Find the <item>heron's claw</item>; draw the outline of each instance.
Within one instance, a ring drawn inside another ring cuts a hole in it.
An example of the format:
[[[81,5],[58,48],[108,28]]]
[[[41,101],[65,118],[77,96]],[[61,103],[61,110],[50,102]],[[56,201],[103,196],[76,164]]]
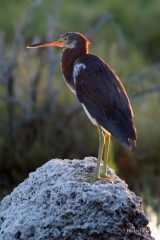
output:
[[[92,174],[85,174],[84,176],[83,174],[83,179],[79,180],[82,181],[84,181],[89,183],[93,183],[99,180],[104,181],[106,181],[112,184],[114,184],[114,180],[106,175],[104,175],[104,174],[99,177],[96,176]]]
[[[107,174],[102,174],[99,178],[99,180],[104,180],[112,184],[114,184],[114,180],[106,175]]]

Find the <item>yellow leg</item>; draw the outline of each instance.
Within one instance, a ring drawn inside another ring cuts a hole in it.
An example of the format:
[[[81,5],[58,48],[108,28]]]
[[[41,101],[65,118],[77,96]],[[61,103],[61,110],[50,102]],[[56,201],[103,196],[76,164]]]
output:
[[[110,178],[107,176],[108,157],[109,146],[110,138],[110,134],[105,135],[100,125],[97,122],[97,126],[99,137],[99,145],[98,158],[97,165],[96,169],[95,176],[90,178],[91,177],[87,174],[88,175],[84,177],[89,179],[87,181],[92,183],[96,181],[97,180],[103,180],[107,181],[111,183],[114,183],[114,181]],[[104,166],[102,175],[100,175],[100,166],[103,154],[103,149],[104,151],[105,158],[104,159]],[[106,146],[105,143],[105,142],[107,142]],[[105,150],[104,150],[104,146],[105,146]]]
[[[106,132],[105,133],[105,140],[104,155],[104,162],[103,171],[101,177],[106,179],[108,182],[113,183],[114,183],[113,179],[111,179],[111,178],[107,176],[108,160],[109,151],[110,139],[110,133]]]
[[[100,165],[103,154],[103,152],[105,141],[104,135],[100,125],[97,123],[97,127],[99,135],[99,144],[98,159],[96,171],[95,180],[99,179],[100,177]]]
[[[103,175],[104,177],[107,176],[107,172],[108,162],[109,149],[110,141],[110,133],[106,132],[105,135],[105,141],[104,156],[104,162]]]
[[[111,179],[111,178],[107,176],[108,159],[109,148],[110,140],[110,134],[107,132],[104,134],[102,129],[100,125],[98,123],[97,125],[99,136],[99,144],[98,161],[96,171],[95,180],[105,180],[111,183],[114,183],[113,179]],[[100,165],[103,154],[103,149],[104,151],[104,163],[103,172],[101,176],[100,175]]]

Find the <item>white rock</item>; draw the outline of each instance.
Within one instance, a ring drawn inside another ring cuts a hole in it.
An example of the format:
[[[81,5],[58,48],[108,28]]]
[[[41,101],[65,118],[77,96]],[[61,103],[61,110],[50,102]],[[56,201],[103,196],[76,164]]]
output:
[[[34,172],[29,174],[29,178],[22,183],[8,196],[3,199],[0,204],[0,240],[12,240],[16,239],[27,240],[93,240],[101,240],[105,239],[110,240],[116,240],[120,239],[124,240],[135,239],[133,240],[147,239],[152,239],[149,228],[147,227],[148,221],[143,211],[141,198],[137,197],[134,193],[129,190],[126,184],[115,175],[113,171],[109,169],[109,176],[115,179],[115,184],[110,184],[104,181],[97,181],[92,184],[82,181],[84,175],[93,173],[96,165],[96,158],[89,157],[82,160],[63,160],[55,159],[48,162]]]

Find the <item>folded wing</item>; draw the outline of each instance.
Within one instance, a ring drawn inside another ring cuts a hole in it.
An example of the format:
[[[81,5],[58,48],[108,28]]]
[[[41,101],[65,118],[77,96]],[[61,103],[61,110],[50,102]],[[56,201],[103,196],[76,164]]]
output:
[[[74,66],[74,69],[78,69],[78,65],[81,66],[74,76],[75,87],[77,96],[79,100],[85,107],[89,113],[102,127],[113,135],[126,147],[130,147],[129,139],[136,141],[136,130],[133,121],[133,113],[131,105],[125,90],[121,82],[117,76],[111,68],[104,62],[99,58],[91,54],[87,54],[77,59]]]

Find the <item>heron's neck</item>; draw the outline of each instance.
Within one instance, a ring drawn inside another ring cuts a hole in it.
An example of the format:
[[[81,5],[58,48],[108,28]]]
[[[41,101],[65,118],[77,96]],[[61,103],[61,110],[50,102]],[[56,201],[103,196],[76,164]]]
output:
[[[66,82],[69,87],[70,87],[73,92],[75,91],[75,88],[73,76],[73,69],[75,61],[81,56],[82,56],[88,53],[88,47],[86,46],[80,46],[77,48],[67,48],[63,50],[61,62],[61,66],[63,75]]]

